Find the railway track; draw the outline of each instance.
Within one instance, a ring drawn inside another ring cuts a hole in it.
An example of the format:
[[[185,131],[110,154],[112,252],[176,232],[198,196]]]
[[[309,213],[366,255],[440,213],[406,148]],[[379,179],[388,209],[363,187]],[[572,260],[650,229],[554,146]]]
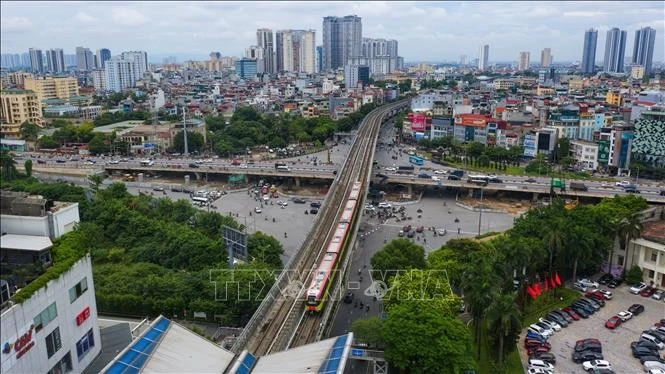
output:
[[[323,207],[320,211],[320,217],[307,237],[297,257],[285,269],[288,279],[280,278],[275,286],[282,287],[272,300],[272,304],[261,324],[247,339],[246,349],[256,355],[260,356],[309,343],[316,340],[318,334],[325,326],[324,320],[325,310],[318,314],[311,315],[305,312],[303,299],[312,274],[333,233],[343,208],[343,203],[348,195],[354,181],[359,180],[366,186],[370,175],[377,133],[384,118],[392,109],[405,103],[401,101],[377,109],[366,117],[357,135],[348,157],[340,171],[338,178],[331,187],[331,194],[327,197]],[[352,251],[349,244],[345,257]],[[326,308],[330,308],[334,302],[326,303]]]

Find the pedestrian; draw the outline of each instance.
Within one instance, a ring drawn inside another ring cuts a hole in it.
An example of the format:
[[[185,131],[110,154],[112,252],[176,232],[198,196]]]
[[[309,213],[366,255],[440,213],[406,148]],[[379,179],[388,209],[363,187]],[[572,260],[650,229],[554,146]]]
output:
[[[461,228],[458,227],[458,231],[457,229],[458,232],[458,236],[461,232]]]

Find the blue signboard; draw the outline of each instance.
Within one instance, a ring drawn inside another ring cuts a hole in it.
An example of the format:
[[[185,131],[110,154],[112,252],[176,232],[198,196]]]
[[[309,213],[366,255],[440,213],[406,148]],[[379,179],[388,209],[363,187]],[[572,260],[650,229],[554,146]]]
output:
[[[144,149],[148,149],[157,148],[157,145],[155,144],[148,143],[144,143]]]
[[[363,349],[352,349],[351,351],[351,355],[357,357],[363,357],[365,352]]]

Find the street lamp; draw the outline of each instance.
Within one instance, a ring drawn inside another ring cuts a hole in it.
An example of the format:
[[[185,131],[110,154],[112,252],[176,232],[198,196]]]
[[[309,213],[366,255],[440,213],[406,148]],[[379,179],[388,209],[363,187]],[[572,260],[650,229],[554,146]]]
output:
[[[483,188],[481,185],[480,190],[480,201],[479,214],[478,231],[478,235],[482,234],[481,233],[481,222],[482,218],[483,202]]]

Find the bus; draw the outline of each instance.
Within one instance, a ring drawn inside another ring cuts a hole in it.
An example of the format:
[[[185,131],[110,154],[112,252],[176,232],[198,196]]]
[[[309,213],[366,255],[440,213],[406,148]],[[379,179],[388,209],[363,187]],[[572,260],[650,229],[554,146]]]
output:
[[[410,157],[409,155],[409,162],[416,165],[423,165],[424,163],[424,159],[421,157],[415,155],[411,155]]]
[[[192,197],[192,200],[194,204],[194,205],[205,206],[209,204],[209,199],[205,197],[201,197],[196,196]]]
[[[154,165],[154,161],[147,159],[145,159],[140,161],[141,166],[152,166]]]
[[[473,175],[469,174],[467,182],[480,185],[485,186],[489,183],[489,177],[485,175]]]

